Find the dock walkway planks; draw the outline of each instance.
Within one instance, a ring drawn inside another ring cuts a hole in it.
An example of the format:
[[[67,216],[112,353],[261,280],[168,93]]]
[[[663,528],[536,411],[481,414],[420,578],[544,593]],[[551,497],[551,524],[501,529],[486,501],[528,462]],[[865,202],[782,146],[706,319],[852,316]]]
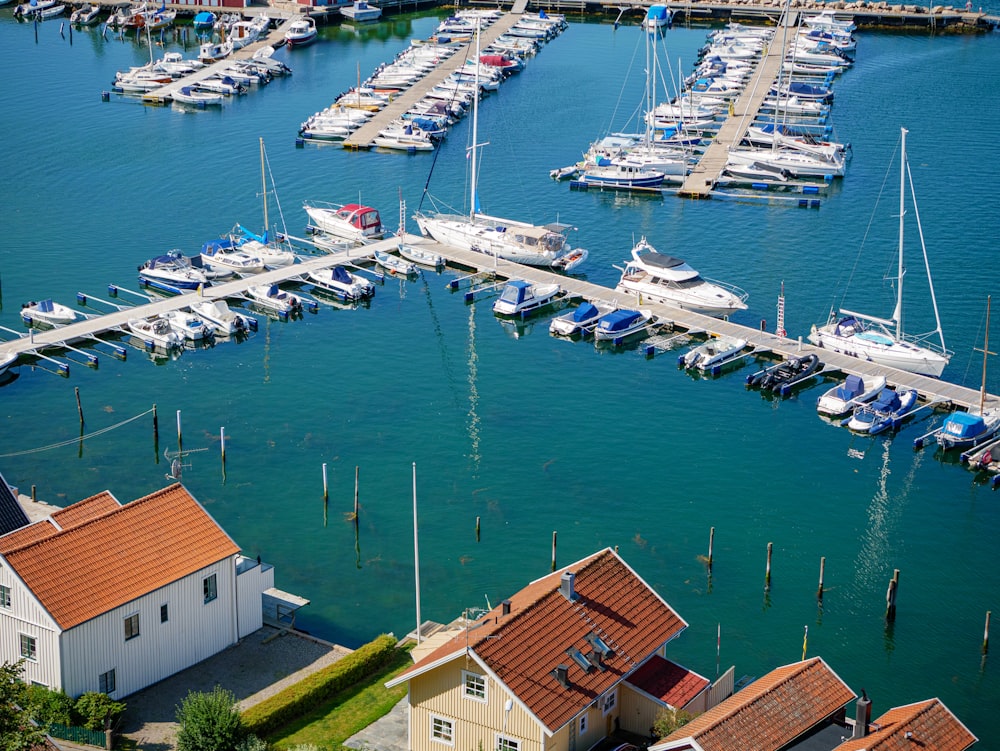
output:
[[[749,124],[753,121],[770,89],[775,82],[785,55],[786,45],[781,44],[783,31],[792,30],[787,43],[788,49],[796,42],[797,12],[786,14],[783,25],[779,25],[771,42],[767,47],[754,73],[740,97],[735,102],[732,115],[728,117],[678,192],[681,197],[702,198],[709,197],[727,163],[729,149],[741,141]]]
[[[400,117],[411,107],[462,65],[474,51],[475,40],[463,46],[428,74],[397,96],[363,125],[343,141],[343,148],[360,150],[372,148],[379,132],[389,126],[392,121]],[[480,32],[480,47],[486,47],[502,34],[510,30],[520,18],[528,0],[517,0],[512,10],[504,14],[491,25]]]

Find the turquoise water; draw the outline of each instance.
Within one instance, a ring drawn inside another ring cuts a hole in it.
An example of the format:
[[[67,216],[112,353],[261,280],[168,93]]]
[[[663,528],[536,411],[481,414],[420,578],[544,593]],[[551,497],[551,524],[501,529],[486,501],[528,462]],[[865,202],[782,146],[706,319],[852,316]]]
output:
[[[184,427],[184,483],[243,548],[277,566],[277,586],[311,599],[298,622],[313,633],[353,646],[384,630],[402,634],[414,627],[411,462],[418,463],[422,617],[448,621],[464,607],[493,603],[549,570],[553,530],[561,565],[611,545],[690,623],[671,656],[710,677],[715,675],[717,627],[722,627],[720,667],[753,676],[801,658],[803,627],[809,625],[808,653],[822,655],[856,691],[866,688],[878,714],[893,706],[938,695],[982,740],[984,749],[1000,746],[998,671],[980,653],[985,613],[996,606],[998,496],[955,463],[910,447],[940,416],[909,426],[894,439],[854,437],[815,416],[816,386],[782,402],[744,391],[743,378],[752,366],[713,380],[678,373],[671,352],[648,361],[635,350],[613,352],[549,337],[545,320],[513,329],[496,321],[487,298],[470,306],[444,288],[451,275],[427,272],[416,282],[387,281],[367,309],[323,309],[291,323],[270,322],[251,340],[192,351],[165,363],[131,350],[125,363],[104,357],[98,370],[74,364],[69,380],[26,366],[1,391],[0,455],[77,438],[80,431],[73,388],[79,388],[89,433],[158,405],[161,443],[154,448],[149,417],[84,443],[0,460],[7,481],[64,504],[107,488],[125,501],[165,485],[178,410]],[[745,287],[752,307],[738,320],[773,328],[777,293],[785,281],[788,332],[803,336],[841,297],[853,272],[845,305],[889,314],[892,292],[882,275],[894,264],[897,169],[891,165],[901,126],[909,127],[908,148],[948,346],[956,352],[945,378],[978,387],[985,297],[998,288],[993,167],[1000,125],[989,109],[1000,93],[998,36],[861,35],[857,67],[836,82],[835,135],[854,146],[848,175],[817,210],[579,193],[549,179],[548,170],[572,163],[595,135],[622,127],[640,92],[641,47],[634,28],[576,22],[481,108],[483,210],[541,221],[560,219],[579,227],[574,241],[590,249],[586,278],[609,286],[640,234],[709,275]],[[328,28],[320,45],[279,54],[296,72],[215,112],[155,108],[101,96],[117,69],[149,59],[147,49],[85,31],[61,38],[58,22],[16,26],[5,9],[0,21],[4,124],[0,325],[20,330],[19,304],[46,296],[70,304],[79,290],[100,296],[109,282],[135,287],[135,266],[174,246],[193,254],[207,237],[260,220],[258,137],[264,138],[289,232],[302,234],[302,200],[369,201],[394,225],[400,191],[411,213],[418,206],[433,156],[351,153],[332,147],[293,148],[298,123],[435,24],[428,16],[393,19],[359,35]],[[470,123],[456,125],[439,154],[429,191],[458,207],[467,195],[464,152]],[[926,330],[933,322],[917,258],[907,276],[909,329]],[[676,28],[664,37],[670,57],[688,71],[706,30]],[[884,628],[885,589],[894,569],[901,571],[897,622]],[[355,466],[361,468],[358,538],[352,522]],[[763,592],[767,542],[775,543],[771,591]],[[713,577],[703,565],[711,526],[716,528]],[[821,609],[814,598],[824,555],[827,591]],[[322,464],[328,464],[331,501],[323,514]],[[220,426],[228,439],[225,475],[219,457]],[[989,390],[1000,392],[1000,367],[992,367]],[[888,170],[880,211],[871,215]]]

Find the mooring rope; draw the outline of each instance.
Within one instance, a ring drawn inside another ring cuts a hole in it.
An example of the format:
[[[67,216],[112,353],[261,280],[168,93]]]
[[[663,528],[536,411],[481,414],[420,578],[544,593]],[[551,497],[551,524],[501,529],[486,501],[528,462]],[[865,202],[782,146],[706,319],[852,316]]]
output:
[[[104,428],[89,434],[79,436],[79,437],[41,447],[10,453],[0,454],[0,458],[16,457],[45,451],[66,446],[91,438],[98,436],[123,426],[140,418],[153,413],[153,408],[113,425]]]

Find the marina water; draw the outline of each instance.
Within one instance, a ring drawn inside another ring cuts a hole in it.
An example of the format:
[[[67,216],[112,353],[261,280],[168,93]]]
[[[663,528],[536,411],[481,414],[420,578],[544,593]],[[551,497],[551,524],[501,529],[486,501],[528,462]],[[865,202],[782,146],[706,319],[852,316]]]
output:
[[[107,488],[126,501],[170,483],[174,413],[183,418],[183,482],[245,551],[277,566],[277,586],[310,599],[297,624],[321,637],[354,646],[386,630],[402,635],[414,628],[411,466],[417,464],[423,618],[447,622],[467,607],[486,607],[549,571],[554,530],[560,566],[611,545],[691,624],[669,656],[709,677],[735,663],[738,675],[756,676],[801,658],[806,625],[808,655],[821,655],[856,692],[866,688],[877,715],[892,706],[938,696],[981,738],[983,748],[1000,748],[1000,681],[994,655],[981,656],[985,613],[998,605],[997,543],[1000,497],[951,459],[912,450],[912,440],[942,419],[931,415],[893,437],[863,438],[819,420],[814,407],[821,385],[780,401],[744,389],[752,364],[716,379],[679,373],[674,352],[647,360],[635,349],[611,351],[549,337],[545,318],[516,327],[496,321],[487,298],[470,305],[444,287],[453,274],[426,272],[416,282],[387,278],[368,309],[333,309],[286,323],[262,321],[256,336],[158,361],[132,349],[126,363],[103,357],[97,370],[74,364],[68,380],[25,365],[1,390],[0,470],[24,492],[34,484],[40,499],[64,505]],[[889,316],[896,235],[897,147],[901,125],[909,129],[908,148],[947,344],[956,352],[944,378],[978,388],[986,295],[998,290],[995,169],[1000,36],[861,33],[857,66],[836,81],[835,138],[853,144],[849,173],[815,209],[573,191],[547,177],[550,169],[573,163],[594,136],[621,128],[641,99],[643,52],[639,29],[573,20],[568,30],[482,104],[480,195],[486,212],[541,222],[558,219],[578,227],[573,241],[591,250],[585,277],[611,288],[633,243],[644,234],[659,250],[685,258],[705,275],[745,287],[751,307],[737,320],[774,329],[776,295],[784,281],[789,335],[803,336],[837,304]],[[293,147],[299,123],[437,23],[433,16],[398,16],[357,32],[333,27],[310,49],[277,52],[296,72],[213,112],[150,107],[116,97],[100,101],[116,70],[149,60],[146,47],[89,29],[60,36],[60,20],[16,25],[6,8],[0,20],[4,128],[0,324],[20,331],[19,304],[45,297],[71,304],[79,291],[102,297],[109,282],[135,288],[136,265],[173,247],[190,254],[238,222],[254,229],[262,222],[257,138],[263,136],[288,232],[304,235],[303,199],[371,203],[393,227],[400,193],[413,213],[435,162],[428,191],[461,209],[468,194],[465,152],[471,123],[458,123],[436,156],[348,152],[334,146]],[[917,245],[911,245],[906,281],[907,330],[929,330],[934,322]],[[662,37],[666,58],[688,73],[707,30],[676,27]],[[149,416],[78,444],[77,386],[89,434],[159,405],[161,443],[154,449]],[[897,621],[886,629],[884,593],[895,568],[901,570]],[[358,535],[352,522],[355,466],[361,475]],[[766,546],[774,542],[771,592],[763,592]],[[820,607],[816,599],[820,558],[826,556],[826,592]],[[704,564],[711,527],[716,528],[712,577]],[[328,464],[330,505],[324,512],[321,466]],[[999,362],[987,375],[991,392],[1000,392]],[[219,460],[220,426],[227,432],[227,465]],[[64,441],[62,448],[12,455]]]

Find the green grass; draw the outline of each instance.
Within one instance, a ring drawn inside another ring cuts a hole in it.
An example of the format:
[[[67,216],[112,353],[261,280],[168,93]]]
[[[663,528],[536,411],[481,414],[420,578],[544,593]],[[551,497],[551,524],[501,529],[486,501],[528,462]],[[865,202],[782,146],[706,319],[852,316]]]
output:
[[[408,649],[399,649],[382,671],[371,676],[363,682],[341,693],[267,739],[272,748],[282,750],[298,744],[312,744],[326,751],[338,751],[345,740],[385,715],[406,695],[407,687],[403,685],[387,690],[383,684],[413,664]]]

